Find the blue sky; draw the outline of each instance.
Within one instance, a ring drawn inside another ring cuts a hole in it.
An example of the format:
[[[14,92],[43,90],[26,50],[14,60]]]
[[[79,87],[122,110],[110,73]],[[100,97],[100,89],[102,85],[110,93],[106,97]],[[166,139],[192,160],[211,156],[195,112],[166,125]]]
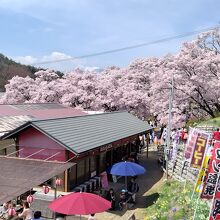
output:
[[[219,12],[220,6],[220,0],[0,0],[0,25],[1,29],[0,34],[0,53],[26,64],[78,56],[127,46],[155,40],[170,36],[174,36],[185,32],[197,30],[216,25],[220,22]],[[123,67],[127,65],[133,60],[140,57],[157,56],[161,56],[170,53],[175,53],[180,47],[182,42],[193,39],[195,37],[191,36],[186,38],[118,53],[72,61],[45,65],[43,66],[58,69],[64,71],[68,71],[76,67],[103,68],[114,65]]]

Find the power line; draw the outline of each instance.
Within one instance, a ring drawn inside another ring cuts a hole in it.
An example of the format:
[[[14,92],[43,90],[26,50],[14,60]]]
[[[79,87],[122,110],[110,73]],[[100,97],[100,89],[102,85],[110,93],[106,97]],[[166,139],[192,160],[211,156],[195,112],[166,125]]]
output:
[[[77,60],[85,58],[94,57],[103,55],[108,54],[115,53],[119,52],[133,49],[147,46],[151,45],[165,42],[173,40],[182,38],[193,35],[198,34],[202,32],[214,30],[217,28],[219,28],[219,24],[218,26],[211,27],[195,31],[187,32],[177,35],[153,41],[129,46],[125,47],[118,48],[110,50],[103,51],[89,54],[79,56],[68,58],[56,60],[54,60],[42,62],[33,63],[32,65],[38,65],[54,63],[62,62],[64,61]]]

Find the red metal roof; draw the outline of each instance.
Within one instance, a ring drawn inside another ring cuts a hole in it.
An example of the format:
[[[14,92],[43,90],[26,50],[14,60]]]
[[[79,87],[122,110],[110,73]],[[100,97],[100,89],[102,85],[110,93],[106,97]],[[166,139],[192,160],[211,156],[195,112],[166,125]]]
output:
[[[33,117],[37,119],[46,119],[55,118],[75,116],[86,115],[86,113],[81,110],[72,108],[70,107],[66,107],[60,104],[48,103],[43,103],[41,104],[33,104],[13,105],[0,105],[0,117],[5,116],[12,116],[27,115]]]

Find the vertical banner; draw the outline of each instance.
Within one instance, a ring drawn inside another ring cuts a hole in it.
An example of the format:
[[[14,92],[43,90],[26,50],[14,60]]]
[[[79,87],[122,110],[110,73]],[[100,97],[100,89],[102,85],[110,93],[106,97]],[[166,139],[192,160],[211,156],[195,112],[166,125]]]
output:
[[[208,163],[211,156],[211,152],[212,146],[208,144],[207,147],[203,162],[203,163],[200,170],[196,184],[195,189],[195,191],[200,193],[202,192],[203,182],[205,176],[205,172],[208,167]]]
[[[215,188],[214,196],[211,210],[209,218],[209,220],[215,220],[220,219],[220,185],[219,178],[220,172],[219,174],[220,166],[220,142],[214,144],[213,154],[215,154],[215,159],[216,157],[215,164],[213,161],[213,170],[217,171],[216,176],[217,174],[217,179],[218,183],[216,187]]]
[[[213,199],[213,197],[215,192],[215,188],[217,181],[219,173],[220,167],[220,143],[215,143],[213,148],[212,153],[205,176],[203,190],[202,188],[201,198],[208,199],[208,200]],[[218,196],[218,193],[220,189],[218,186],[217,189],[216,193]],[[220,197],[219,198],[220,200]]]
[[[207,142],[208,144],[209,134],[202,131],[197,131],[197,136],[195,141],[194,148],[191,160],[190,166],[197,169],[201,169],[200,168],[202,164],[203,160],[203,158],[206,150]]]
[[[177,142],[175,141],[174,140],[173,145],[171,157],[171,162],[174,162],[176,160],[177,152]]]
[[[213,201],[211,213],[210,215],[209,220],[219,220],[220,218],[220,190],[217,190],[215,195],[215,199]],[[219,182],[217,188],[219,188],[220,187],[220,183]]]
[[[198,133],[196,129],[192,128],[189,129],[189,134],[186,146],[184,152],[184,160],[190,162],[191,162],[192,155],[194,150],[197,137]]]
[[[108,183],[107,172],[105,171],[100,174],[101,180],[102,189],[103,188],[108,188],[109,183],[108,185]]]

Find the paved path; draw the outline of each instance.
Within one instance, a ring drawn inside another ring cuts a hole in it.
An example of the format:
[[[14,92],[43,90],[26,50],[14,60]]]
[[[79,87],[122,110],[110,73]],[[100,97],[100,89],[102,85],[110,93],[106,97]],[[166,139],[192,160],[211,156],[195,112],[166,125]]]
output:
[[[154,148],[149,152],[149,156],[147,159],[146,151],[145,151],[141,154],[140,163],[141,165],[145,167],[147,172],[143,175],[140,175],[137,179],[137,181],[140,187],[140,189],[137,196],[137,200],[135,206],[130,209],[126,211],[120,212],[122,211],[109,212],[101,213],[96,215],[97,219],[98,220],[127,220],[134,212],[136,219],[138,219],[143,220],[145,215],[146,215],[145,210],[147,206],[148,201],[148,197],[147,195],[148,193],[154,185],[162,180],[163,174],[163,173],[157,162],[157,154]]]
[[[154,187],[162,181],[163,173],[157,162],[157,153],[153,145],[150,149],[149,153],[149,157],[147,158],[146,150],[143,151],[140,157],[140,164],[145,167],[147,172],[143,175],[138,176],[137,181],[139,185],[140,188],[137,196],[137,200],[135,205],[131,208],[127,210],[121,211],[111,211],[96,214],[96,216],[97,220],[128,220],[129,216],[131,216],[133,212],[135,215],[136,219],[143,220],[146,215],[145,211],[147,206],[148,206],[152,204],[152,200],[156,199],[157,195],[153,193],[151,196],[152,187]],[[75,220],[80,219],[79,217],[74,216],[70,216],[66,219],[69,220]],[[42,201],[42,206],[47,207],[47,203],[46,201]],[[85,216],[81,218],[81,220],[85,220],[89,217]]]

